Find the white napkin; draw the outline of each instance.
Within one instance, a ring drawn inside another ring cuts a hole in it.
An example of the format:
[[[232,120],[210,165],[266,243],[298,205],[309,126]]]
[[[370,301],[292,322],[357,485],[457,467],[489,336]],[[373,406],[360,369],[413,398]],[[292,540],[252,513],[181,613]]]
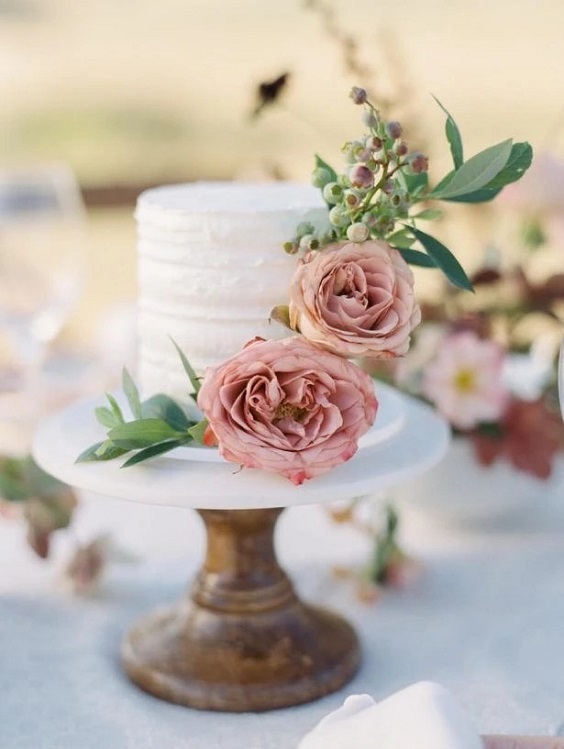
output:
[[[390,749],[470,749],[483,749],[483,743],[477,731],[460,706],[446,689],[433,682],[423,681],[414,684],[377,703],[368,695],[353,695],[347,698],[342,707],[323,718],[314,729],[301,740],[297,749]]]

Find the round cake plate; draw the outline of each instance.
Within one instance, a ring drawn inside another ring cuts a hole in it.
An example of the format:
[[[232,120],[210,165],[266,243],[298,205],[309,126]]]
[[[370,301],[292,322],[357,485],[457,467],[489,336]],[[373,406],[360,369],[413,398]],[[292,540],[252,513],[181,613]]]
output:
[[[445,453],[449,440],[449,428],[437,414],[419,401],[397,393],[393,388],[379,383],[377,395],[381,403],[383,439],[369,438],[352,459],[323,475],[310,480],[299,486],[293,486],[286,478],[253,469],[240,469],[232,463],[220,460],[211,465],[208,461],[182,460],[165,455],[122,470],[120,458],[114,461],[76,464],[77,455],[88,446],[105,438],[104,428],[95,421],[94,408],[102,403],[102,398],[92,398],[77,403],[49,417],[41,423],[35,434],[32,448],[35,459],[46,471],[72,486],[112,497],[148,503],[188,507],[196,509],[236,510],[270,508],[338,500],[372,493],[390,487],[434,465]],[[375,427],[380,429],[378,417]]]
[[[239,470],[231,464],[202,462],[161,457],[144,464],[121,470],[120,461],[75,464],[77,454],[104,435],[96,427],[93,410],[99,399],[80,402],[52,415],[39,426],[33,444],[33,456],[44,469],[72,486],[117,498],[197,509],[204,522],[207,533],[207,555],[186,599],[143,618],[127,635],[122,646],[122,665],[132,681],[146,691],[162,699],[194,708],[227,711],[263,711],[307,702],[338,690],[354,676],[360,663],[360,646],[353,628],[340,616],[301,601],[277,560],[274,541],[275,524],[284,506],[350,498],[383,490],[432,466],[444,455],[449,443],[449,427],[429,407],[378,385],[378,397],[396,412],[395,425],[381,440],[368,441],[350,461],[298,487],[283,478],[252,469]]]

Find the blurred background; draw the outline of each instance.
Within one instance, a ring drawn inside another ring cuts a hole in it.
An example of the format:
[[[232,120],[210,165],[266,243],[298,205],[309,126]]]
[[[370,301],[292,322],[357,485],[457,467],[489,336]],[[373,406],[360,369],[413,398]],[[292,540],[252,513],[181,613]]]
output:
[[[76,174],[88,212],[86,283],[78,305],[60,335],[82,341],[109,304],[135,298],[135,230],[132,214],[135,198],[146,186],[206,178],[309,178],[314,151],[338,163],[341,143],[359,132],[359,113],[346,96],[352,84],[365,84],[388,106],[431,157],[431,174],[440,174],[449,155],[442,133],[444,117],[430,94],[440,99],[455,117],[464,135],[468,154],[507,137],[529,140],[536,149],[564,150],[564,57],[561,53],[564,4],[556,0],[426,0],[285,1],[241,0],[237,3],[209,0],[99,0],[89,4],[64,0],[0,0],[0,166],[65,162]],[[290,74],[278,102],[252,118],[258,84]]]

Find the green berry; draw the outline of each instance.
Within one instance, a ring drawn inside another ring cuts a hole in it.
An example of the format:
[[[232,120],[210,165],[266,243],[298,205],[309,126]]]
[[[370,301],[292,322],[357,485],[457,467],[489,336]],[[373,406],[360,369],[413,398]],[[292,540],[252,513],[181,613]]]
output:
[[[335,204],[339,202],[342,196],[343,191],[340,185],[333,181],[325,185],[322,192],[324,200],[328,203]]]
[[[283,244],[283,248],[286,253],[292,255],[297,253],[299,248],[298,244],[296,242],[292,242],[288,241]]]
[[[318,188],[322,188],[332,180],[332,174],[328,169],[321,167],[315,169],[312,175],[312,185]]]
[[[296,232],[298,239],[306,235],[310,235],[314,233],[314,229],[313,225],[309,222],[303,222],[298,225]]]
[[[308,251],[316,249],[319,247],[319,242],[316,237],[312,234],[306,234],[300,238],[299,245],[299,249],[303,251]]]
[[[349,189],[344,192],[343,199],[345,206],[350,210],[354,209],[358,207],[362,201],[363,197],[363,193],[358,190],[354,189]]]
[[[369,236],[369,228],[362,222],[355,222],[348,227],[346,233],[348,239],[353,242],[360,243],[365,241]]]
[[[350,219],[347,215],[345,208],[341,205],[336,205],[329,211],[329,220],[332,225],[336,227],[342,227],[346,226],[350,223]]]

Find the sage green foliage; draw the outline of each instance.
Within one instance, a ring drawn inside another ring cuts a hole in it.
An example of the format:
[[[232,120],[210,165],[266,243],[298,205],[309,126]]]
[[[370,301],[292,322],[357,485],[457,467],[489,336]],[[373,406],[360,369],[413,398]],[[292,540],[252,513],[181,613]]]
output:
[[[521,178],[532,162],[532,148],[528,142],[514,143],[510,138],[489,147],[465,160],[462,135],[453,117],[439,100],[434,98],[446,116],[444,132],[450,149],[453,167],[432,189],[429,184],[426,157],[416,152],[410,152],[406,143],[402,140],[400,123],[386,123],[363,91],[363,97],[354,96],[355,88],[351,95],[356,104],[362,102],[366,109],[368,133],[356,140],[345,143],[343,150],[348,160],[348,167],[342,175],[320,157],[316,155],[313,183],[322,190],[330,215],[332,226],[329,232],[308,234],[305,238],[299,234],[284,246],[287,252],[321,249],[333,241],[354,240],[367,234],[367,239],[382,239],[400,251],[408,263],[423,267],[440,269],[453,285],[472,291],[471,282],[452,252],[434,237],[418,228],[418,222],[436,220],[442,216],[442,210],[429,206],[434,201],[474,203],[488,202],[496,197],[504,186]],[[374,174],[372,184],[363,185],[353,184],[355,168],[366,167]],[[352,205],[345,202],[345,195],[353,187],[360,199]]]
[[[142,402],[138,389],[129,372],[124,368],[122,375],[122,385],[133,419],[128,422],[113,395],[107,394],[109,407],[101,406],[95,409],[95,414],[99,423],[107,429],[106,439],[91,446],[79,455],[76,462],[107,461],[133,453],[121,466],[128,467],[165,453],[178,447],[193,444],[202,444],[207,424],[205,419],[198,421],[190,418],[180,403],[165,394],[157,394]],[[196,393],[200,386],[200,381],[183,353],[173,340],[186,372]]]
[[[391,565],[403,561],[404,555],[399,546],[397,538],[399,523],[399,518],[397,512],[392,506],[388,505],[385,509],[385,517],[384,526],[381,532],[376,536],[372,560],[369,570],[369,577],[373,582],[384,585],[387,581],[387,576]]]
[[[22,502],[32,498],[45,497],[57,497],[60,492],[67,489],[66,485],[41,469],[35,462],[31,456],[18,457],[6,456],[0,456],[0,498],[13,502]]]

